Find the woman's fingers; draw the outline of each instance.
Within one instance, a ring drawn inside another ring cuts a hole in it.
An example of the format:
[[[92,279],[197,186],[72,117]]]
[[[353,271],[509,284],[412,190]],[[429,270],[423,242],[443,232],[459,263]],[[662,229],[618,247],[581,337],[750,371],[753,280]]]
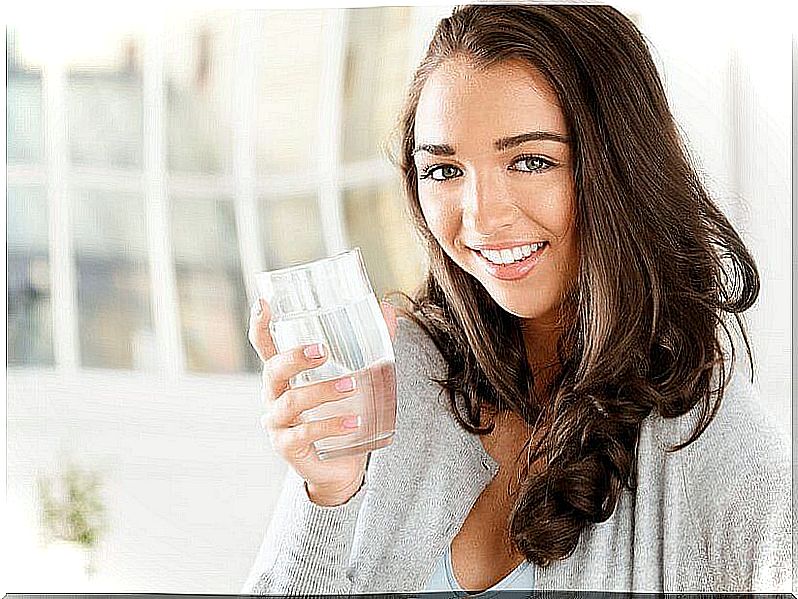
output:
[[[270,312],[268,304],[264,299],[258,297],[258,301],[253,304],[249,319],[248,338],[251,344],[256,351],[261,361],[265,362],[277,353],[276,348],[272,339],[269,329]]]
[[[323,344],[317,343],[297,347],[284,353],[275,354],[264,362],[262,374],[263,392],[267,401],[275,400],[288,389],[290,379],[305,370],[319,366],[326,360],[326,352]]]
[[[287,390],[269,405],[267,425],[272,428],[284,428],[293,426],[301,421],[301,413],[325,403],[341,400],[354,394],[356,390],[356,382],[354,377],[347,376],[341,378],[303,387]]]
[[[270,430],[273,445],[284,457],[293,462],[303,462],[316,456],[313,447],[313,443],[321,439],[349,434],[355,431],[361,425],[358,415],[348,415],[304,423],[293,427]]]

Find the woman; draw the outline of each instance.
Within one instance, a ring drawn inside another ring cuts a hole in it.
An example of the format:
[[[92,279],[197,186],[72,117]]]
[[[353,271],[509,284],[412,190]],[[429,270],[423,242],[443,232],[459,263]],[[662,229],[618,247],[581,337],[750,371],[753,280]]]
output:
[[[397,431],[393,445],[365,457],[319,463],[310,443],[358,425],[355,417],[297,426],[299,412],[352,391],[344,379],[305,389],[287,389],[290,376],[324,361],[323,348],[311,347],[276,356],[268,335],[268,305],[252,317],[249,335],[263,361],[268,413],[265,423],[274,445],[293,467],[245,591],[272,593],[415,592],[429,590],[542,589],[640,591],[788,591],[790,583],[790,475],[786,447],[763,415],[751,385],[733,371],[735,353],[727,317],[733,316],[749,349],[739,315],[757,300],[759,281],[754,262],[735,231],[707,195],[683,151],[658,75],[641,35],[620,12],[605,6],[485,6],[459,8],[439,25],[406,99],[399,161],[412,214],[427,247],[431,267],[425,285],[395,333],[398,388]]]

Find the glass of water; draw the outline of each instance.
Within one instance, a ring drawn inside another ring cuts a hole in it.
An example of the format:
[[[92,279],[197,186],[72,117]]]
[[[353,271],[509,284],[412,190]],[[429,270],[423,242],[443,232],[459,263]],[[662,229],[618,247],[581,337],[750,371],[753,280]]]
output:
[[[301,372],[288,383],[294,388],[351,375],[355,380],[355,393],[340,400],[325,403],[304,412],[301,418],[306,422],[350,414],[360,416],[361,425],[354,433],[318,440],[314,445],[320,459],[366,453],[390,444],[395,430],[396,390],[393,347],[385,321],[367,275],[358,247],[335,256],[296,266],[257,274],[256,280],[259,296],[267,302],[271,311],[270,332],[278,352],[284,352],[300,345],[323,343],[328,357],[321,366]]]

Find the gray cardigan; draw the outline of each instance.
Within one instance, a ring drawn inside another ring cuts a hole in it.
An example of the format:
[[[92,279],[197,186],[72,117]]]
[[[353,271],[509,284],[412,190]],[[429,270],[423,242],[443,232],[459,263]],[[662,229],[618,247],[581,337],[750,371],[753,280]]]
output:
[[[693,415],[668,420],[652,414],[642,423],[637,462],[637,491],[625,490],[611,518],[585,529],[572,556],[544,568],[534,567],[538,589],[656,592],[787,592],[791,591],[791,482],[789,442],[767,419],[753,387],[742,376],[734,375],[717,417],[696,443],[671,454],[664,449],[690,436]],[[264,540],[243,592],[270,594],[336,594],[423,591],[441,555],[457,533],[481,492],[497,473],[498,467],[476,436],[462,430],[451,414],[445,394],[429,379],[443,376],[445,363],[430,339],[414,324],[402,318],[395,343],[398,399],[396,432],[393,444],[372,454],[364,486],[347,503],[336,507],[317,506],[308,499],[303,482],[290,470]]]

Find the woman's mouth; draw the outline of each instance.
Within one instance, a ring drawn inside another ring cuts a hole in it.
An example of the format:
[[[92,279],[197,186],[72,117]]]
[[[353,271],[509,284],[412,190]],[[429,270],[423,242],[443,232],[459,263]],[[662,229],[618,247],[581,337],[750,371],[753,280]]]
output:
[[[488,273],[497,278],[504,280],[516,280],[524,277],[534,268],[541,255],[548,248],[548,242],[543,241],[530,244],[523,244],[507,248],[497,249],[483,248],[473,251],[478,255],[481,262]]]

